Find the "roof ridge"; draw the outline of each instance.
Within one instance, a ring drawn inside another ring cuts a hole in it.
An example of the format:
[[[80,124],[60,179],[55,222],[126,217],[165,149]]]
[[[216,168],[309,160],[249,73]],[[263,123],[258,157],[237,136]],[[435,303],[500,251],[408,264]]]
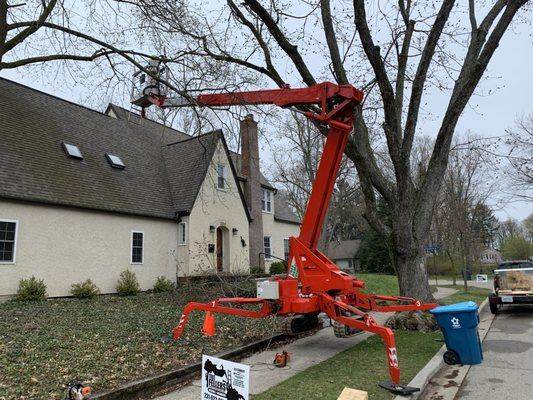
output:
[[[162,123],[152,119],[148,118],[145,117],[145,119],[152,123],[159,125],[162,127],[167,128],[174,131],[187,136],[194,137],[194,136],[182,131],[175,128],[170,125],[166,125]],[[115,107],[120,109],[127,113],[130,113],[140,118],[142,118],[141,114],[136,113],[121,106],[113,103],[109,101],[106,111],[111,107]],[[132,121],[126,120],[130,123]]]
[[[173,146],[173,145],[185,143],[190,141],[196,139],[202,138],[209,135],[213,135],[219,133],[217,134],[222,134],[222,130],[221,129],[217,129],[195,136],[191,136],[190,138],[183,140],[170,143],[166,144],[165,147]]]
[[[111,118],[106,113],[89,107],[75,102],[74,101],[65,99],[60,97],[32,87],[10,79],[4,77],[0,77],[0,79],[14,85],[20,86],[24,88],[55,99],[60,101],[66,103],[82,108],[86,110],[91,111],[106,117]]]

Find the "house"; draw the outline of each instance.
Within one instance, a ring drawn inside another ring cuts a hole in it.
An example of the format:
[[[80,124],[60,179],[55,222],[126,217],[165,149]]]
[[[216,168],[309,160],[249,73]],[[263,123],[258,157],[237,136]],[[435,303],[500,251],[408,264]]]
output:
[[[479,259],[480,263],[485,265],[498,264],[502,262],[502,256],[500,252],[497,250],[488,248],[482,251],[481,251]]]
[[[335,262],[340,269],[346,272],[352,273],[360,269],[360,263],[357,254],[361,244],[361,240],[347,240],[337,241],[335,240],[327,244],[326,250],[326,254],[331,260]]]
[[[129,269],[135,272],[143,290],[151,289],[158,275],[175,281],[177,277],[207,273],[227,273],[248,272],[251,266],[259,265],[268,267],[274,256],[283,257],[288,236],[298,235],[300,222],[278,192],[259,171],[257,124],[250,115],[241,122],[241,154],[230,152],[221,130],[193,137],[150,120],[140,120],[139,116],[112,104],[102,113],[61,99],[5,79],[0,79],[0,297],[16,293],[19,280],[33,275],[45,281],[49,296],[68,295],[72,283],[91,278],[104,294],[113,292],[121,271]]]

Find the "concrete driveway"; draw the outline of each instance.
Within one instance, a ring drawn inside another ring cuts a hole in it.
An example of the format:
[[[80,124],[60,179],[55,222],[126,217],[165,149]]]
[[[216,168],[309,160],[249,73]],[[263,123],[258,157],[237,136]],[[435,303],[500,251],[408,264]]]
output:
[[[494,320],[490,329],[483,343],[484,359],[483,363],[471,367],[456,398],[463,400],[478,400],[501,399],[526,400],[533,399],[533,306],[505,306]]]

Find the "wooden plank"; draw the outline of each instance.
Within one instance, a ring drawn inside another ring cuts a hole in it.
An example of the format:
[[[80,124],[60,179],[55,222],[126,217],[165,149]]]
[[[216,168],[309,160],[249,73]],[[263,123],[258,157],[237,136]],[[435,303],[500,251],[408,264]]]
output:
[[[340,395],[337,400],[368,400],[368,394],[366,391],[362,391],[345,387],[341,394]]]

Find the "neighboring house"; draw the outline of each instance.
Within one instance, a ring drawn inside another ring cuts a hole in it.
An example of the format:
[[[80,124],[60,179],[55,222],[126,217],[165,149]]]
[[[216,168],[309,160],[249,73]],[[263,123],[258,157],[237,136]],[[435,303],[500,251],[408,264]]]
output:
[[[104,114],[4,79],[0,79],[0,297],[16,293],[19,280],[33,275],[46,281],[49,296],[68,295],[71,284],[90,278],[106,293],[114,292],[120,272],[128,268],[135,272],[143,290],[151,289],[158,275],[174,280],[179,276],[218,272],[248,272],[251,265],[264,265],[264,253],[282,257],[285,239],[299,232],[299,220],[260,171],[257,138],[257,124],[250,115],[241,124],[242,155],[230,151],[220,130],[193,137],[149,120],[140,120],[138,116],[111,104]]]
[[[480,253],[480,257],[479,260],[481,264],[498,264],[502,262],[502,256],[500,252],[496,250],[492,249],[485,249]]]
[[[327,246],[326,254],[340,269],[350,273],[352,273],[360,269],[360,263],[357,254],[361,244],[361,240],[346,240],[342,241],[332,241]]]

